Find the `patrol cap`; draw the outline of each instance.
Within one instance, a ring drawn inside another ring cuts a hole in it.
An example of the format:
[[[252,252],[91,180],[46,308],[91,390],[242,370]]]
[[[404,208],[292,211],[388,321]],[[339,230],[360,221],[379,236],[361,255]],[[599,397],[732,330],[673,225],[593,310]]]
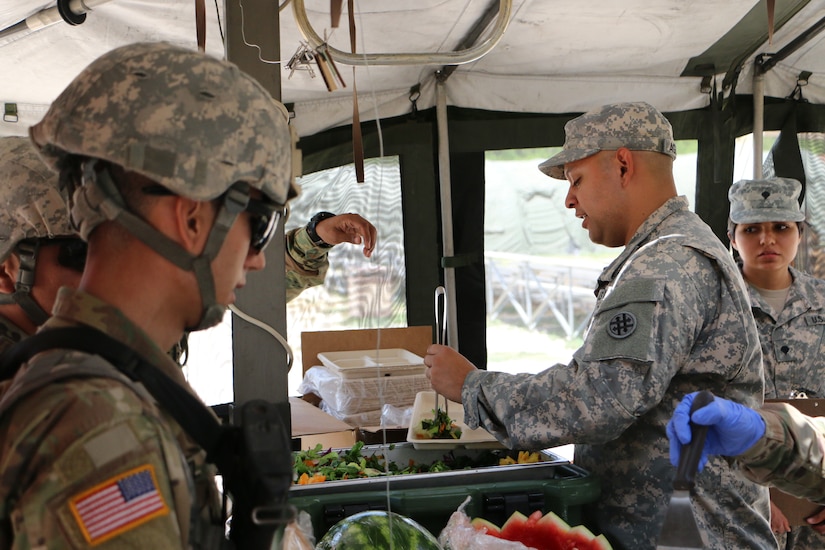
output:
[[[564,179],[564,165],[593,155],[603,150],[616,150],[622,147],[638,151],[655,151],[676,158],[676,148],[671,124],[660,112],[647,102],[609,104],[590,111],[565,123],[565,142],[562,151],[539,165],[539,169],[548,176],[558,179]]]
[[[50,170],[39,157],[35,149],[27,138],[19,137],[0,138],[0,262],[5,260],[21,240],[28,238],[48,238],[77,236],[69,223],[68,206],[58,190],[58,176]]]
[[[791,178],[776,177],[764,180],[741,180],[734,183],[727,192],[730,203],[730,219],[734,224],[786,221],[800,222],[805,220],[805,215],[800,208],[799,201],[802,186],[800,182]]]
[[[194,50],[160,42],[132,44],[115,49],[96,59],[72,81],[53,103],[42,120],[30,129],[30,135],[44,158],[57,171],[71,155],[106,160],[149,178],[181,196],[197,200],[210,200],[220,196],[236,182],[244,181],[281,206],[298,193],[293,181],[292,161],[294,144],[288,124],[288,112],[260,84],[233,64]]]

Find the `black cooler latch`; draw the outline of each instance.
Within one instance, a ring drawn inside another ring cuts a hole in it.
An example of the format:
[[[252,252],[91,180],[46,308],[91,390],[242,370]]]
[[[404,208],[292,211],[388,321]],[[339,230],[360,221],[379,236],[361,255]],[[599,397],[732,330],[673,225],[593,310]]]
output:
[[[337,505],[326,505],[323,509],[323,519],[325,526],[324,531],[337,523],[341,520],[357,513],[373,510],[387,510],[386,503],[353,503],[355,504]]]
[[[498,525],[502,525],[512,514],[513,512],[518,511],[528,516],[535,511],[544,509],[545,501],[543,492],[519,492],[517,493],[496,493],[483,495],[482,510],[482,517]]]

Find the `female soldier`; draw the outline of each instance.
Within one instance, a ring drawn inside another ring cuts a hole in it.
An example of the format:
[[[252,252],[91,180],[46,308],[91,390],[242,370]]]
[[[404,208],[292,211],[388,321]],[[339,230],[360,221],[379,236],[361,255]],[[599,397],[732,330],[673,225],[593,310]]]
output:
[[[742,274],[749,287],[753,313],[759,329],[765,368],[765,398],[825,397],[822,374],[825,358],[821,349],[825,324],[825,281],[811,277],[791,267],[801,241],[805,216],[798,203],[802,184],[786,177],[765,180],[744,180],[734,183],[729,190],[730,210],[728,237],[740,256]],[[825,547],[825,538],[808,528],[790,529],[788,521],[779,509],[771,504],[772,528],[781,540],[787,532],[786,549],[794,548],[798,550]]]

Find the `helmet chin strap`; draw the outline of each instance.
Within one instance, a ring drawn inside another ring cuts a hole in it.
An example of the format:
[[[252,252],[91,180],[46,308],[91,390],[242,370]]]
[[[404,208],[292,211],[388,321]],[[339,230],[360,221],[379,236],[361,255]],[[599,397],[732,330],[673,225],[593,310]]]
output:
[[[49,318],[49,314],[37,303],[31,295],[31,290],[34,284],[36,261],[40,245],[36,239],[25,239],[16,244],[15,251],[18,255],[20,262],[14,293],[0,295],[0,305],[17,304],[23,311],[35,326],[40,326]]]
[[[211,262],[217,255],[235,219],[245,209],[249,199],[248,187],[237,184],[225,193],[202,253],[198,256],[194,256],[140,217],[126,209],[125,202],[115,186],[108,169],[96,171],[96,159],[84,162],[83,173],[84,183],[75,197],[73,212],[91,209],[97,214],[120,224],[146,245],[181,269],[192,271],[195,275],[201,299],[202,311],[200,321],[194,327],[186,327],[187,331],[202,330],[217,325],[222,319],[228,307],[217,302]]]

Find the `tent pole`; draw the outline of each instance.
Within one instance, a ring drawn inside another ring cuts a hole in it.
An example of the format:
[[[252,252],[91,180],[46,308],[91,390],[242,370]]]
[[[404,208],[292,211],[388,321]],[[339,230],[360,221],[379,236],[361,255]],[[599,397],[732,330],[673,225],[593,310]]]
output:
[[[448,129],[446,83],[437,77],[436,90],[436,106],[438,141],[438,156],[440,191],[442,232],[442,265],[454,256],[453,225],[451,190],[449,137]],[[454,267],[444,265],[444,283],[446,291],[445,302],[448,314],[446,319],[448,339],[446,343],[455,349],[459,349],[456,311],[455,274]]]
[[[763,143],[764,115],[764,71],[762,71],[759,63],[756,63],[754,68],[753,87],[753,179],[757,180],[763,177],[762,159]]]

